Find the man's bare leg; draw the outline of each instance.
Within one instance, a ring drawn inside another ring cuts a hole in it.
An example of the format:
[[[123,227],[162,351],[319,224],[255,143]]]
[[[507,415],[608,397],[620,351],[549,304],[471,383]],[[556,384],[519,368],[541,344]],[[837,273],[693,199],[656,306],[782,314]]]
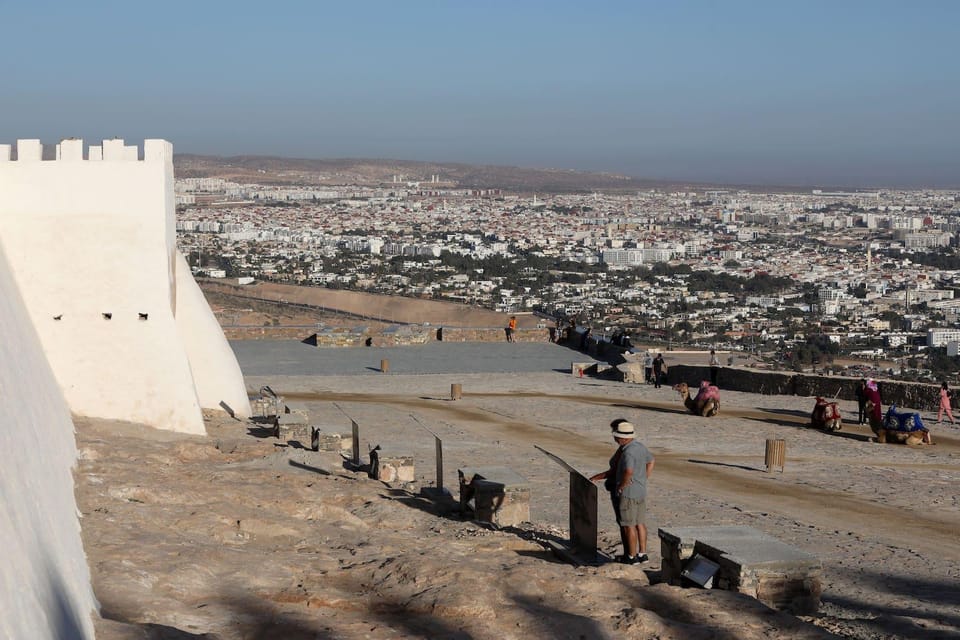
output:
[[[638,531],[636,526],[625,526],[623,529],[627,543],[627,548],[625,548],[624,552],[627,558],[632,558],[637,555],[638,541]]]

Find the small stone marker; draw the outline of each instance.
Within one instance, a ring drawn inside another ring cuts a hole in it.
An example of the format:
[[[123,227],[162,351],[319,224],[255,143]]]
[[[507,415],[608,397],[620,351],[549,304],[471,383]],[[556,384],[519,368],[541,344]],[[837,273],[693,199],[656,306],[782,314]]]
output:
[[[785,460],[785,440],[781,439],[767,439],[765,449],[765,460],[766,470],[768,473],[772,472],[775,466],[779,466],[782,474],[784,470]]]
[[[458,383],[451,384],[451,389],[450,394],[451,400],[460,400],[462,397],[462,384]]]
[[[381,373],[387,373],[389,370],[389,360],[387,359],[382,359],[380,362],[380,369]]]

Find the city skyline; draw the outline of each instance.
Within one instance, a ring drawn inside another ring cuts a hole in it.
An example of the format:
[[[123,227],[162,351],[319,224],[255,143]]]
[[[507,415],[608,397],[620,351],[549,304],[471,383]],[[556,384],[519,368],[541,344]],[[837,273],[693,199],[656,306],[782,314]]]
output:
[[[960,186],[959,88],[953,78],[951,36],[960,5],[931,1],[911,4],[892,2],[727,3],[609,3],[598,7],[569,2],[473,5],[432,2],[412,4],[366,1],[347,6],[289,2],[270,5],[172,2],[158,5],[36,3],[0,6],[0,19],[10,26],[8,49],[20,53],[8,70],[0,139],[84,137],[167,138],[180,153],[326,158],[382,158],[614,172],[646,179],[732,184],[936,188]]]

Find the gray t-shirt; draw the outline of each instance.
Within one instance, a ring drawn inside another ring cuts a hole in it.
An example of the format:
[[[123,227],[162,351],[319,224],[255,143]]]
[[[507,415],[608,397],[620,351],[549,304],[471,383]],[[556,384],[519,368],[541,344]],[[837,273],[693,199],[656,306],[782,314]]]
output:
[[[619,486],[627,469],[633,469],[633,477],[620,496],[638,500],[646,498],[646,465],[654,460],[654,456],[643,444],[636,440],[632,440],[622,448],[622,453],[617,470],[617,482]]]

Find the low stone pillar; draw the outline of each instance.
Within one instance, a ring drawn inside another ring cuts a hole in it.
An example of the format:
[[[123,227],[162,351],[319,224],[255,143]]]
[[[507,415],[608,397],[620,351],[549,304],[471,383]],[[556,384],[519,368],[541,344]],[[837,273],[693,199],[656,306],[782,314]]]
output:
[[[451,384],[451,389],[450,394],[451,400],[460,400],[462,397],[462,385],[459,383]]]
[[[382,359],[380,363],[380,369],[381,373],[387,373],[389,370],[389,360],[387,359]]]

